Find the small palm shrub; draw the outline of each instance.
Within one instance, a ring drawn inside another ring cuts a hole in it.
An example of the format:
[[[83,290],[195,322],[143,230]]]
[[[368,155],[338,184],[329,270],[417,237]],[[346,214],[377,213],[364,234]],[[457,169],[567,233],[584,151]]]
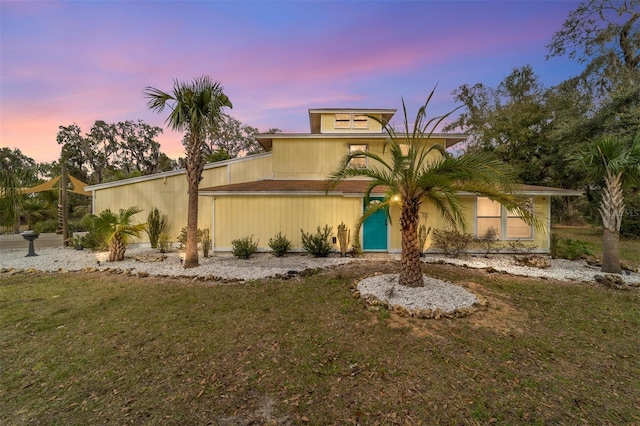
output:
[[[315,257],[327,257],[333,248],[332,244],[329,240],[332,233],[332,227],[325,225],[324,229],[318,226],[316,234],[306,233],[301,229],[302,245],[303,250],[311,254]]]
[[[291,241],[285,236],[283,236],[280,232],[273,237],[269,239],[268,245],[271,249],[273,253],[276,257],[280,257],[285,255],[287,251],[289,251],[291,247]]]
[[[167,215],[161,215],[157,208],[153,208],[149,213],[147,221],[147,225],[146,232],[149,238],[150,243],[152,248],[157,248],[159,238],[162,233],[165,229],[167,225],[168,220]]]
[[[254,242],[252,238],[253,236],[237,239],[232,241],[232,248],[233,255],[241,259],[248,259],[251,255],[257,251],[258,247],[258,242]]]
[[[132,217],[143,210],[138,207],[131,207],[127,209],[120,209],[118,214],[114,214],[108,209],[100,213],[95,220],[95,229],[99,231],[102,235],[106,235],[106,242],[109,248],[109,262],[119,261],[123,261],[127,245],[132,238],[139,238],[141,234],[146,227],[146,224],[133,224]]]
[[[456,257],[468,249],[473,240],[473,235],[466,233],[462,233],[456,230],[435,230],[433,233],[433,245],[437,248],[443,251],[445,255]]]

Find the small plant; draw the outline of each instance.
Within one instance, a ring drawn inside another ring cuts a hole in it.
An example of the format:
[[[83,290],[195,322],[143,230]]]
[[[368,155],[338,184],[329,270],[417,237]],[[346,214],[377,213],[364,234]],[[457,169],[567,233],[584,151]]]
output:
[[[340,225],[338,225],[337,236],[339,244],[341,256],[345,257],[347,252],[350,241],[350,231],[342,221]]]
[[[162,233],[165,229],[167,225],[168,220],[166,215],[161,215],[157,208],[153,208],[150,212],[148,216],[146,232],[149,238],[150,243],[152,248],[157,248],[159,238]]]
[[[467,250],[470,245],[473,241],[473,236],[470,234],[460,232],[456,230],[435,230],[433,233],[433,243],[435,247],[442,250],[445,255],[456,257],[461,253]]]
[[[168,234],[164,232],[163,232],[159,235],[158,244],[158,248],[161,254],[162,253],[166,253],[171,251],[172,247],[172,243]]]
[[[208,258],[209,254],[212,244],[210,236],[210,232],[208,228],[207,228],[202,231],[201,241],[203,253],[203,257]]]
[[[280,232],[273,237],[269,239],[268,245],[271,249],[273,253],[276,257],[281,257],[285,255],[287,251],[289,251],[291,247],[291,241],[285,236],[283,236]]]
[[[474,240],[482,247],[486,257],[488,257],[489,253],[494,250],[495,246],[497,242],[497,238],[498,234],[495,228],[490,226],[485,232],[484,234]]]
[[[241,259],[248,259],[251,255],[257,251],[258,246],[258,242],[254,242],[252,238],[253,236],[243,238],[234,240],[233,239],[232,244],[233,249],[232,251],[235,256]]]
[[[77,249],[75,250],[83,250],[84,246],[84,237],[79,235],[75,236],[70,239],[70,243]]]
[[[426,241],[432,229],[431,227],[427,228],[425,224],[420,224],[418,231],[418,240],[420,253],[424,253],[424,247],[426,243]]]
[[[311,254],[316,257],[327,257],[332,249],[332,244],[329,239],[332,233],[332,227],[325,225],[324,229],[319,226],[318,225],[316,234],[306,233],[301,229],[302,245],[303,250]]]

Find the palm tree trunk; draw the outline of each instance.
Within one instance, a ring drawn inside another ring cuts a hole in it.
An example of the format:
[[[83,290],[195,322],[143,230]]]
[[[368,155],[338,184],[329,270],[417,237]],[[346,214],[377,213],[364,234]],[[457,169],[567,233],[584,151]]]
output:
[[[614,176],[608,171],[605,181],[605,186],[601,203],[599,209],[602,219],[604,228],[603,235],[603,251],[602,272],[621,274],[621,269],[619,253],[619,232],[625,208],[623,199],[622,182],[622,174],[620,173]]]
[[[204,166],[204,161],[197,134],[191,134],[189,144],[187,151],[187,165],[186,163],[188,186],[188,200],[187,223],[187,228],[186,251],[185,255],[184,268],[191,268],[199,266],[197,241],[198,209],[198,189]]]
[[[418,241],[418,235],[419,213],[420,204],[419,200],[409,200],[404,201],[402,205],[400,222],[401,226],[402,239],[401,270],[399,284],[409,287],[422,287],[424,284],[422,270],[422,263],[420,259],[420,251]]]
[[[619,253],[619,232],[613,232],[606,228],[604,228],[603,235],[603,253],[602,270],[603,272],[619,274],[621,273],[621,267]]]
[[[111,262],[124,260],[124,256],[126,251],[126,246],[120,235],[115,235],[112,239],[109,245],[109,261]]]

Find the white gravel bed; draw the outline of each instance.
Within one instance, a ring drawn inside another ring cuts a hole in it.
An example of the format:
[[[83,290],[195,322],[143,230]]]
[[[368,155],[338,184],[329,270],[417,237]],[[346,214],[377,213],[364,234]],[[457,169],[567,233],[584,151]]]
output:
[[[410,311],[423,310],[434,310],[438,309],[445,313],[449,313],[465,307],[470,307],[479,302],[477,297],[462,287],[430,277],[424,276],[424,287],[413,288],[399,285],[399,274],[386,274],[367,278],[359,282],[357,287],[362,297],[373,297],[391,307],[400,306]]]
[[[151,275],[184,276],[213,276],[225,279],[249,280],[273,277],[279,274],[284,275],[291,271],[300,271],[311,268],[323,268],[351,262],[356,259],[333,256],[325,258],[317,258],[304,254],[290,254],[279,258],[267,253],[257,253],[247,260],[238,259],[229,253],[216,254],[205,259],[201,254],[199,258],[200,267],[185,269],[180,261],[184,253],[176,252],[166,253],[167,258],[162,261],[151,262],[134,260],[140,256],[148,257],[161,256],[157,251],[147,248],[131,248],[126,251],[125,260],[118,262],[108,262],[108,253],[85,250],[76,250],[72,248],[36,248],[37,257],[25,257],[25,249],[0,251],[0,268],[29,269],[46,272],[67,271],[78,271],[88,268],[95,268],[99,270],[116,269],[136,274],[142,272]]]
[[[548,259],[552,267],[544,269],[516,265],[514,259],[514,255],[492,255],[488,258],[480,256],[465,256],[458,258],[454,258],[437,255],[428,255],[422,260],[426,263],[430,263],[445,262],[445,263],[473,268],[487,268],[492,267],[498,271],[514,275],[561,280],[566,281],[583,281],[587,282],[594,281],[596,275],[606,275],[600,269],[589,265],[584,260]],[[621,277],[628,284],[640,284],[640,274],[636,273],[627,274],[623,273]]]

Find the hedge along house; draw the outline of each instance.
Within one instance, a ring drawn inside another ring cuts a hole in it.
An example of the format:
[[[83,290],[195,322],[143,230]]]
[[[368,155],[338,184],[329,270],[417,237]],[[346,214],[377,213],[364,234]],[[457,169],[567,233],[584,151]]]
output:
[[[387,137],[380,123],[371,117],[387,122],[395,114],[395,109],[309,109],[310,133],[282,133],[257,135],[266,153],[209,164],[205,167],[200,187],[199,229],[210,228],[213,251],[231,251],[233,240],[251,236],[261,249],[268,250],[268,240],[280,232],[291,240],[294,250],[301,250],[301,230],[314,233],[318,226],[330,225],[335,232],[340,223],[346,224],[354,235],[354,230],[368,203],[377,203],[385,194],[385,188],[376,188],[368,201],[364,195],[369,182],[362,179],[343,181],[327,193],[327,176],[336,169],[345,154],[355,151],[369,151],[384,156],[383,147]],[[168,216],[170,228],[167,232],[174,241],[186,224],[187,186],[184,170],[180,170],[86,187],[93,193],[93,211],[97,213],[107,208],[114,211],[136,205],[148,212],[155,207]],[[509,247],[508,241],[518,241],[538,252],[548,252],[550,247],[549,225],[546,230],[535,230],[496,202],[470,194],[461,194],[466,211],[468,232],[481,237],[491,226],[495,230],[503,248]],[[400,252],[399,203],[386,212],[380,211],[367,219],[360,232],[360,245],[365,252]],[[523,195],[530,197],[533,211],[545,224],[550,222],[550,196],[580,196],[580,191],[524,185],[522,189]],[[436,133],[425,144],[439,144],[448,148],[467,139],[463,134]],[[432,230],[444,227],[444,221],[432,206],[423,205],[422,212]],[[371,167],[365,157],[352,160],[352,167]],[[428,239],[426,249],[432,244]]]

